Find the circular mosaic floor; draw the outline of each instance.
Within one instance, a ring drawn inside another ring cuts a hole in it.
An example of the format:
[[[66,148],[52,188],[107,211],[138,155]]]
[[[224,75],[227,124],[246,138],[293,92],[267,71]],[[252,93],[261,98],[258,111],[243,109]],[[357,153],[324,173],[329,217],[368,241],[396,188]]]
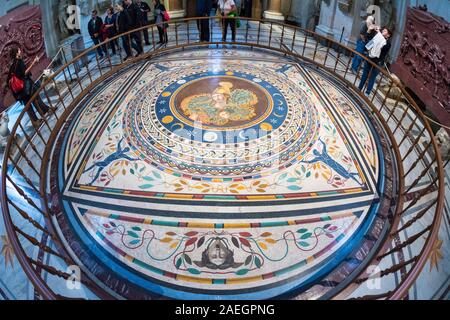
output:
[[[67,244],[90,276],[114,296],[129,298],[235,299],[263,299],[277,297],[323,297],[339,290],[340,284],[368,257],[377,238],[383,236],[384,213],[390,205],[384,197],[392,188],[385,177],[390,175],[390,152],[378,124],[362,108],[363,103],[345,87],[322,71],[277,56],[245,51],[199,50],[135,64],[107,79],[75,109],[55,146],[51,177],[55,191],[52,206]]]

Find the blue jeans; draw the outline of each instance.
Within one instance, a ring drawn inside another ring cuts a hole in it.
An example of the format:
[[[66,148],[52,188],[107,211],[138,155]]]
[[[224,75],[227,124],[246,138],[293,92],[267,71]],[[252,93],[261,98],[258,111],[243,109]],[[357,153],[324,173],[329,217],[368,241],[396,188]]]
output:
[[[361,80],[359,86],[359,90],[363,90],[365,84],[370,72],[370,77],[368,83],[367,89],[366,90],[366,94],[370,94],[374,86],[376,77],[379,73],[379,69],[374,67],[366,61],[364,65],[364,69]]]
[[[358,69],[363,58],[358,55],[355,55],[352,62],[352,68],[356,73]],[[358,39],[356,46],[356,51],[359,53],[363,54],[365,50],[365,47],[366,43],[360,39]]]

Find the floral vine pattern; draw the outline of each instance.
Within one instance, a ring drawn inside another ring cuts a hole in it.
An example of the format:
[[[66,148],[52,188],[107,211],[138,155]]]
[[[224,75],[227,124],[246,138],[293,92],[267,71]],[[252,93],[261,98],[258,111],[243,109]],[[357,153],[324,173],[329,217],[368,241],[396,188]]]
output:
[[[290,254],[295,254],[295,251],[307,252],[316,249],[322,237],[333,238],[341,228],[331,223],[318,227],[311,228],[304,227],[294,230],[288,230],[278,236],[268,231],[260,233],[246,231],[236,232],[211,230],[205,231],[192,230],[182,233],[171,231],[165,232],[162,236],[158,236],[154,229],[145,229],[140,226],[127,226],[110,220],[106,223],[102,223],[100,227],[107,236],[118,236],[122,245],[131,251],[144,248],[149,258],[154,261],[165,261],[171,259],[174,269],[195,275],[204,274],[234,274],[240,277],[265,266],[266,261],[275,262],[282,262]],[[157,255],[157,248],[163,251],[165,255]]]

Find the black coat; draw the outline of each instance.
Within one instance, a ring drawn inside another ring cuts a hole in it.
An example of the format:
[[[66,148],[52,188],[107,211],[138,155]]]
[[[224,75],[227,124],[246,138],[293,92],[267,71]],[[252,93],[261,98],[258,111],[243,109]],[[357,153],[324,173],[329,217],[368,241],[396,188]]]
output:
[[[148,14],[151,10],[150,6],[145,2],[143,1],[141,1],[140,5],[136,3],[136,5],[140,10],[140,16],[141,20],[140,21],[141,23],[145,23],[148,22]],[[143,10],[147,11],[145,12],[141,11]]]
[[[116,21],[118,33],[123,33],[129,30],[129,23],[126,15],[124,11],[117,13],[117,19]]]
[[[7,80],[8,84],[12,74],[15,74],[15,76],[24,81],[24,86],[25,86],[24,90],[21,91],[17,93],[12,92],[12,89],[11,91],[16,101],[20,101],[25,103],[29,100],[29,96],[26,91],[30,92],[31,91],[29,86],[32,85],[31,74],[31,73],[26,74],[26,67],[25,62],[21,59],[15,59],[11,65],[10,67],[8,76]]]
[[[88,30],[91,37],[93,38],[95,33],[99,34],[101,30],[103,23],[102,19],[98,16],[97,16],[95,20],[91,18],[91,19],[88,24]]]
[[[124,10],[123,11],[126,17],[128,26],[128,30],[127,31],[138,28],[141,26],[142,17],[142,13],[140,9],[135,3],[132,3],[128,6],[124,6]]]
[[[197,0],[196,7],[196,15],[199,17],[209,16],[213,5],[212,0]]]

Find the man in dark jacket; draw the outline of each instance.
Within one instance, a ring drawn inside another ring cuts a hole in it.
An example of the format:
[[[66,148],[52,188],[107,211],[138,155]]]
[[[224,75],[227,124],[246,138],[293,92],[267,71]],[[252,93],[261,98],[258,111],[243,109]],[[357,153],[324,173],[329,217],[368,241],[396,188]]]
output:
[[[137,0],[136,3],[141,12],[141,15],[140,26],[145,26],[149,24],[148,18],[148,14],[151,10],[148,4],[145,2],[141,0]],[[144,29],[143,32],[145,43],[145,44],[150,46],[148,29]]]
[[[88,31],[93,41],[94,45],[98,45],[99,43],[103,41],[101,34],[101,30],[103,25],[103,23],[102,19],[98,16],[97,15],[97,10],[93,10],[92,13],[91,19],[88,24]],[[99,46],[98,48],[97,46],[97,51],[101,59],[102,57],[103,59],[103,52],[107,53],[106,52],[105,48],[103,46]]]
[[[197,0],[196,11],[196,15],[199,17],[209,17],[212,9],[212,0]],[[209,42],[210,40],[210,32],[209,19],[202,19],[197,21],[198,29],[199,27],[200,37],[200,41],[204,41]]]
[[[252,14],[252,0],[242,0],[241,7],[241,16],[251,18]]]
[[[131,1],[133,0],[124,0],[123,4],[123,12],[126,18],[128,28],[127,32],[128,31],[139,28],[140,26],[140,21],[142,20],[141,16],[141,12],[138,6]],[[137,56],[143,53],[143,48],[142,43],[141,32],[133,32],[130,36],[132,42],[136,42],[134,44],[132,43],[133,48],[137,51]]]

